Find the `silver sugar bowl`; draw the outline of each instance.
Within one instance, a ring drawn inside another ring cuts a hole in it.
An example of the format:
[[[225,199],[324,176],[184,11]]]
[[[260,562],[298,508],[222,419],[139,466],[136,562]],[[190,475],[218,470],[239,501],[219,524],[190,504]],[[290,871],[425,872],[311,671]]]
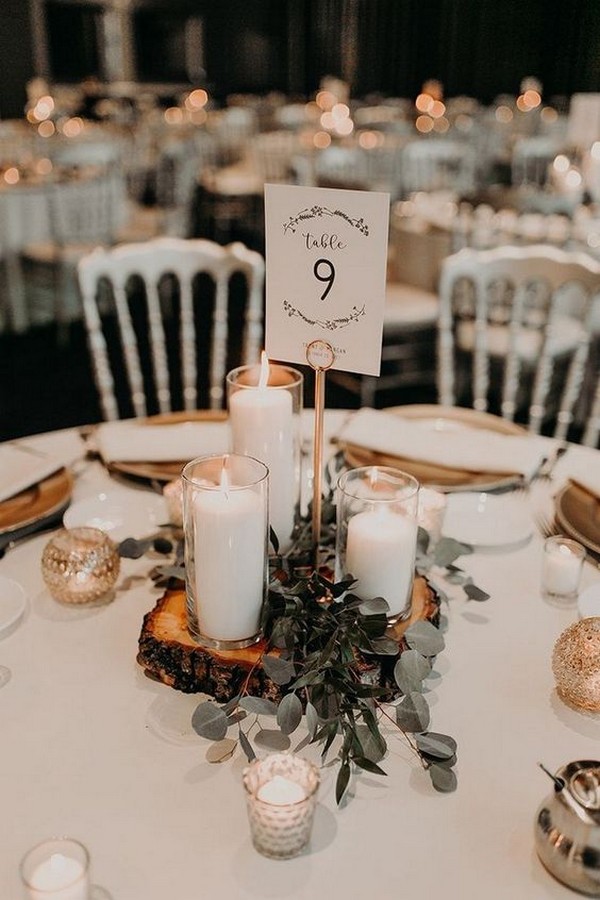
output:
[[[600,896],[600,761],[582,760],[571,762],[562,767],[553,775],[544,769],[554,782],[554,790],[539,807],[535,820],[535,846],[541,861],[551,874],[568,886],[589,895]]]

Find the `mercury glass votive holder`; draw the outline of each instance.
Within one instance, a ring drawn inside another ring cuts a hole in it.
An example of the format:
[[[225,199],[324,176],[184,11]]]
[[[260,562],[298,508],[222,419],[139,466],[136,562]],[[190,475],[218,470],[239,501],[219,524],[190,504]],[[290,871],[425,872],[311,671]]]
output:
[[[268,556],[268,516],[269,470],[262,462],[250,457],[233,454],[200,457],[187,464],[182,472],[187,621],[189,633],[200,645],[220,649],[239,649],[255,643],[261,636],[260,621],[267,588]]]
[[[579,542],[563,535],[553,535],[546,539],[544,545],[542,567],[542,593],[547,599],[556,603],[573,601],[577,597],[586,550]]]
[[[300,514],[301,472],[301,417],[303,402],[303,374],[288,366],[269,364],[265,361],[263,365],[241,366],[229,372],[226,379],[228,408],[233,452],[253,457],[262,461],[269,469],[270,488],[269,511],[270,525],[277,537],[280,551],[284,552],[291,547],[295,528]]]
[[[115,542],[104,532],[96,528],[83,526],[58,531],[45,546],[41,563],[43,580],[54,599],[67,604],[84,604],[105,599],[114,586],[120,572],[120,559]]]
[[[310,762],[300,757],[287,753],[274,753],[263,759],[257,759],[244,769],[243,782],[246,793],[247,809],[253,845],[258,852],[265,856],[277,859],[285,859],[294,857],[301,853],[310,840],[320,780],[318,768]]]
[[[588,617],[573,623],[564,630],[555,643],[552,658],[552,668],[559,696],[571,706],[596,712],[600,711],[600,617]]]
[[[23,858],[20,865],[20,873],[24,900],[90,900],[90,858],[86,847],[80,842],[70,838],[61,837],[46,840],[30,849]]]
[[[419,482],[411,475],[395,468],[384,466],[370,466],[352,469],[342,474],[337,482],[336,582],[351,574],[357,581],[351,589],[353,594],[364,600],[380,597],[386,600],[389,606],[388,618],[393,622],[410,616],[418,529],[417,519],[418,510]]]

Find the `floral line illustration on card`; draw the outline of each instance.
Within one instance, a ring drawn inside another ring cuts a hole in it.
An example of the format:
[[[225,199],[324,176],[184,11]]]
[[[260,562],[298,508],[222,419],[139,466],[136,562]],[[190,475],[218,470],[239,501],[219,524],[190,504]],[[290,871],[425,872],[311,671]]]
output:
[[[303,312],[285,299],[282,303],[283,308],[287,313],[289,317],[297,316],[310,326],[317,326],[332,331],[348,326],[350,323],[356,321],[366,314],[365,305],[359,308],[355,306],[352,307],[352,312],[347,316],[331,319],[326,318],[312,319],[304,314]]]
[[[283,224],[284,233],[290,232],[295,233],[296,227],[299,223],[313,218],[332,217],[340,217],[353,227],[357,228],[361,233],[368,237],[369,235],[369,227],[362,217],[354,218],[350,216],[342,210],[338,209],[333,209],[315,204],[310,208],[306,208],[300,211],[294,216],[290,216],[289,220]]]

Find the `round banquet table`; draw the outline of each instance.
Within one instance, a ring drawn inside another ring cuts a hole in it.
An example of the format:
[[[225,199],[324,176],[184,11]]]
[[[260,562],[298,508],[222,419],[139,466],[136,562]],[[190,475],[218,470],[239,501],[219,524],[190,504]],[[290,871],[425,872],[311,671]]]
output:
[[[209,743],[191,732],[190,718],[199,696],[185,695],[146,678],[135,661],[142,619],[161,593],[146,576],[154,560],[124,560],[115,600],[107,605],[88,609],[64,608],[50,598],[41,579],[40,558],[49,534],[40,535],[9,551],[0,562],[0,575],[19,581],[28,594],[28,609],[19,627],[0,641],[0,664],[9,668],[13,677],[0,691],[1,752],[0,783],[4,823],[0,852],[0,898],[20,897],[18,863],[28,848],[47,837],[67,834],[86,844],[92,857],[92,880],[118,900],[195,900],[200,897],[245,898],[298,898],[432,897],[528,900],[569,896],[569,891],[545,872],[534,850],[533,823],[538,805],[552,788],[537,761],[554,770],[567,761],[600,757],[600,717],[571,711],[556,696],[550,658],[558,634],[577,617],[576,607],[551,607],[540,595],[541,536],[535,530],[527,544],[510,552],[476,552],[458,562],[492,598],[484,603],[467,602],[459,591],[447,608],[446,646],[433,667],[441,677],[430,680],[431,729],[453,735],[458,742],[458,789],[453,794],[437,794],[398,732],[390,732],[385,778],[363,773],[352,778],[350,796],[338,809],[335,802],[336,765],[324,766],[311,846],[300,858],[274,862],[259,855],[251,845],[241,778],[245,762],[239,749],[228,763],[211,764],[204,758]],[[75,459],[74,501],[116,489],[116,483],[98,461],[83,461],[85,446],[74,430],[23,439],[25,444]],[[119,483],[132,507],[147,497],[147,488]],[[600,580],[598,567],[585,563],[582,588]],[[326,413],[326,428],[335,429],[342,412]],[[591,453],[600,464],[600,453],[573,446],[569,454]],[[302,753],[317,760],[318,752],[309,746]],[[294,734],[292,748],[303,735]]]

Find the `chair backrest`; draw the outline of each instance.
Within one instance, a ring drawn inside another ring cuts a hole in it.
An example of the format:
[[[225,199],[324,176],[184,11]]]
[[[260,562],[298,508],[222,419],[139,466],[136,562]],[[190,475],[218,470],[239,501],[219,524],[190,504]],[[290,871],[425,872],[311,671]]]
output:
[[[228,342],[228,310],[230,281],[233,274],[239,271],[246,279],[247,300],[244,309],[241,363],[258,362],[262,337],[264,268],[263,256],[239,243],[224,246],[202,239],[159,238],[145,243],[123,245],[107,250],[99,249],[82,259],[77,268],[94,371],[104,417],[108,420],[120,418],[114,380],[99,304],[101,297],[98,290],[100,282],[108,281],[112,288],[120,343],[123,351],[125,373],[135,416],[145,416],[148,409],[139,343],[127,294],[132,278],[137,276],[143,280],[151,372],[159,412],[171,411],[172,395],[164,318],[160,287],[165,275],[174,275],[179,283],[179,304],[178,331],[182,402],[185,409],[195,409],[198,401],[197,324],[208,332],[211,322],[201,319],[202,310],[195,310],[193,283],[198,274],[207,273],[214,282],[214,300],[209,356],[209,406],[218,409],[223,404]]]
[[[52,183],[47,194],[50,225],[52,239],[62,247],[69,244],[98,243],[110,244],[119,227],[124,223],[126,190],[124,179],[117,167],[93,167],[88,171],[82,170],[81,175],[67,181]]]
[[[505,247],[488,250],[464,249],[443,261],[440,279],[440,312],[438,334],[438,389],[440,404],[451,405],[464,400],[463,394],[469,394],[474,409],[488,410],[490,394],[497,392],[499,411],[504,418],[514,419],[523,401],[527,410],[527,422],[530,430],[538,433],[550,415],[555,422],[554,435],[565,438],[582,399],[581,392],[592,332],[591,326],[594,304],[600,291],[600,264],[586,255],[545,246]],[[592,444],[598,437],[598,421],[594,427],[590,419],[583,440]],[[470,372],[466,376],[456,363],[461,355]],[[460,371],[470,384],[460,385]],[[524,385],[530,385],[530,390],[524,397]]]
[[[461,193],[469,193],[476,188],[476,160],[473,148],[459,141],[443,138],[431,138],[425,137],[408,143],[404,149],[402,160],[402,177],[404,193],[449,189]]]

